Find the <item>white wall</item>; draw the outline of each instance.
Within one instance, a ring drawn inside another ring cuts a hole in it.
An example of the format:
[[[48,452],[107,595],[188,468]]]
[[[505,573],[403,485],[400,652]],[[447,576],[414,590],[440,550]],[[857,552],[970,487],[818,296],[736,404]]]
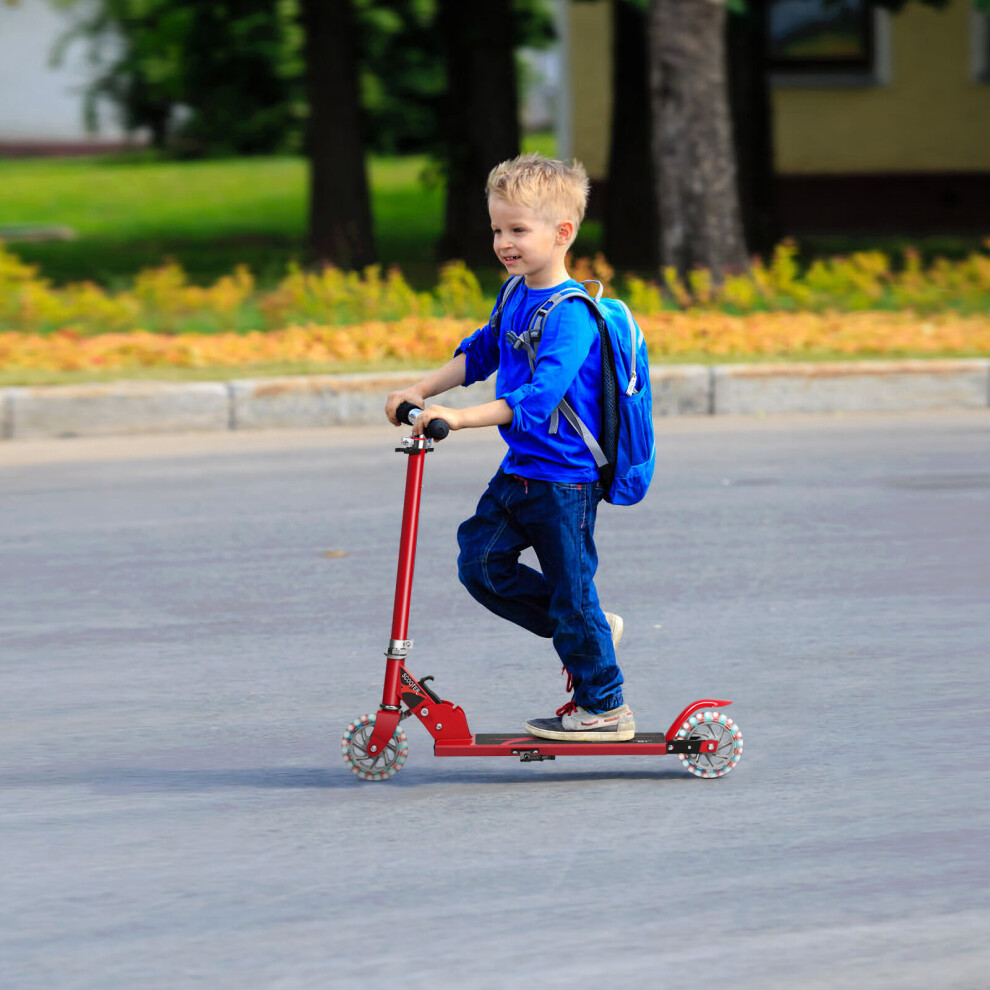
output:
[[[86,64],[84,43],[76,43],[69,47],[62,65],[57,68],[51,65],[51,53],[55,42],[70,24],[70,15],[57,9],[46,0],[17,0],[13,6],[5,0],[0,0],[0,141],[50,141],[81,142],[91,138],[84,127],[82,113],[82,91],[91,68]],[[124,135],[111,113],[103,112],[97,138],[104,140],[121,140]]]

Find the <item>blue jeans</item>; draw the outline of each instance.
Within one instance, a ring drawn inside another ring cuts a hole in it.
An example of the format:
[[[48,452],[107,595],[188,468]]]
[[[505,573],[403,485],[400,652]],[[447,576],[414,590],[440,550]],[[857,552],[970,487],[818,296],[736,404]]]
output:
[[[573,683],[575,703],[592,712],[605,711],[622,705],[622,675],[616,660],[609,627],[601,609],[593,580],[598,563],[593,531],[602,494],[600,483],[556,483],[520,478],[498,470],[480,501],[474,516],[462,523],[458,530],[459,578],[474,598],[490,610],[542,637],[550,638]],[[543,573],[518,562],[522,550],[533,546]]]

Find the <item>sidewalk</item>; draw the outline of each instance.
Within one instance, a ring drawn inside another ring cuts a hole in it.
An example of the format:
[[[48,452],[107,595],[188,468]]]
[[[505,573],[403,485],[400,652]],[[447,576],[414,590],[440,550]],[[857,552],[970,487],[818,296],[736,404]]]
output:
[[[382,423],[385,394],[421,378],[420,372],[401,373],[259,379],[179,384],[138,381],[78,385],[0,388],[0,440],[357,425]],[[990,409],[990,359],[866,361],[831,363],[656,366],[652,371],[655,416],[702,415],[756,415],[948,409]],[[494,398],[494,380],[437,397],[445,405],[466,406]]]

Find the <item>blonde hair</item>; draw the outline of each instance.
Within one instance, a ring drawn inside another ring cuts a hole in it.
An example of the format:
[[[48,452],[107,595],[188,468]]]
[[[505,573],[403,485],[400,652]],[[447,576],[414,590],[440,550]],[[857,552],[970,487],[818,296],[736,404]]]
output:
[[[566,219],[574,222],[576,231],[585,215],[589,189],[589,180],[583,165],[576,160],[568,162],[547,158],[535,153],[528,153],[503,162],[493,168],[489,174],[486,189],[487,198],[497,197],[509,203],[531,209],[553,223]]]

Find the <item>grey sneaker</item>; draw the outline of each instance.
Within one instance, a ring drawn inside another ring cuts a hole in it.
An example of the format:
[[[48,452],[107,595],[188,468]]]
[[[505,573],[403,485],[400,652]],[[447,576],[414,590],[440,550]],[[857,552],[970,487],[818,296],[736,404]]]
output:
[[[613,646],[613,648],[617,648],[622,638],[624,629],[624,625],[622,617],[614,613],[608,612],[603,612],[610,629]]]
[[[556,718],[531,719],[524,726],[528,733],[537,737],[556,740],[582,742],[621,742],[631,740],[635,734],[635,723],[633,714],[627,704],[602,713],[591,713],[571,701],[558,710]]]

